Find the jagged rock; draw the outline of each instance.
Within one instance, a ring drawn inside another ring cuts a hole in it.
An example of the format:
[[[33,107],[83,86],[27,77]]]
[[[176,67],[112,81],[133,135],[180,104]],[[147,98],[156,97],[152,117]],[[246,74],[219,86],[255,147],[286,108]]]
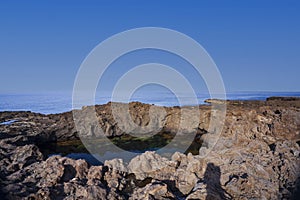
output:
[[[162,157],[154,152],[150,151],[148,151],[143,154],[139,155],[132,159],[128,165],[128,168],[129,172],[134,173],[137,179],[143,180],[144,179],[148,177],[155,177],[157,172],[169,166],[174,166],[175,168],[175,163],[174,163],[163,157]]]
[[[87,184],[90,185],[97,185],[101,184],[101,181],[103,177],[104,173],[104,171],[103,166],[91,166],[89,169],[87,177],[88,179]]]
[[[175,195],[170,192],[168,188],[167,184],[164,183],[160,181],[154,180],[152,180],[152,182],[148,184],[144,187],[135,189],[132,195],[129,199],[131,200],[146,199],[150,200],[153,199],[153,200],[156,199],[160,200],[173,199],[175,198]]]
[[[104,165],[110,168],[111,169],[121,172],[128,172],[128,170],[124,163],[123,164],[123,160],[121,159],[114,159],[112,160],[106,160],[104,163]]]
[[[18,165],[18,169],[21,169],[31,164],[42,160],[43,159],[43,155],[42,154],[39,150],[37,146],[33,145],[27,145],[23,146],[18,146],[13,152],[12,157],[11,155],[12,165]]]
[[[45,115],[28,112],[0,112],[0,122],[12,122],[0,125],[0,199],[175,199],[288,199],[296,195],[295,189],[300,188],[300,100],[296,98],[290,99],[272,98],[267,101],[226,101],[227,111],[225,123],[220,135],[215,134],[214,128],[208,128],[212,116],[211,105],[199,106],[200,115],[196,117],[198,107],[185,107],[186,115],[182,116],[180,107],[164,108],[155,106],[151,112],[157,117],[152,120],[149,114],[151,106],[136,102],[129,104],[130,114],[134,123],[142,128],[137,130],[147,130],[146,126],[155,127],[163,126],[160,131],[172,134],[176,133],[183,134],[197,133],[202,144],[198,155],[174,153],[171,160],[152,152],[147,152],[132,159],[127,166],[121,159],[105,161],[104,165],[98,166],[92,166],[83,160],[76,160],[60,156],[47,157],[42,155],[45,143],[78,139],[79,133],[84,137],[94,137],[98,135],[101,128],[105,135],[111,137],[123,135],[124,131],[114,119],[110,108],[113,103],[94,107],[87,107],[78,111],[81,118],[82,130],[77,131],[73,119],[72,112],[52,115]],[[97,113],[97,119],[85,124],[91,110]],[[117,104],[121,110],[127,104]],[[159,110],[164,109],[165,114]],[[120,116],[124,122],[124,116]],[[181,120],[183,126],[179,126]]]

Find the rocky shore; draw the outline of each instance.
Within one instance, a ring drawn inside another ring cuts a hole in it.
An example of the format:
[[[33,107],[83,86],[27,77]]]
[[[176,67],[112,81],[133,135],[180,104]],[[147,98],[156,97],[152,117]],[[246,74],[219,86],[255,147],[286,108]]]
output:
[[[113,103],[91,107],[85,107],[77,112],[84,120],[91,109],[95,109],[97,114],[97,125],[82,123],[82,131],[75,126],[72,112],[48,115],[29,112],[0,112],[0,199],[297,199],[300,189],[300,98],[289,98],[273,97],[263,101],[231,101],[207,100],[208,104],[195,107],[154,107],[155,120],[149,118],[149,110],[151,105],[134,102],[129,104]],[[183,135],[196,131],[194,143],[200,145],[196,153],[188,150],[185,154],[176,152],[168,159],[159,155],[152,151],[148,151],[134,158],[127,164],[120,159],[106,160],[103,164],[93,165],[82,159],[74,159],[59,155],[48,156],[47,149],[49,145],[79,140],[79,131],[82,137],[88,138],[97,135],[97,131],[100,127],[106,136],[112,140],[125,136],[124,129],[119,127],[112,114],[111,108],[113,104],[119,109],[129,106],[130,114],[135,124],[141,127],[164,125],[158,134],[171,135],[178,133]],[[213,104],[226,104],[227,109],[225,122],[220,136],[208,156],[202,157],[203,153],[215,136],[208,127],[211,119]],[[189,116],[194,116],[198,108],[200,112],[199,120],[196,124]],[[186,109],[187,116],[181,116],[181,109]],[[160,115],[162,109],[167,115]],[[181,119],[183,123],[178,125]]]

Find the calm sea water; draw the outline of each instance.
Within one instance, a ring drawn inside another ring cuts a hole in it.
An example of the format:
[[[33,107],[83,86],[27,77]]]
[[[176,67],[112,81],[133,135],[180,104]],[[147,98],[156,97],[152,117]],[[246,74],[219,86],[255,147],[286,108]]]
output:
[[[67,92],[50,92],[52,93],[26,94],[0,94],[0,111],[29,111],[47,114],[59,113],[68,111],[72,110],[72,94]],[[149,93],[145,93],[133,95],[130,101],[139,101],[145,103],[147,103],[164,106],[174,106],[179,105],[177,98],[174,94],[166,92],[151,92]],[[300,92],[243,92],[237,93],[227,93],[227,99],[236,100],[263,100],[271,96],[295,96],[300,97]],[[109,95],[103,95],[97,94],[95,100],[95,104],[104,104],[112,100]],[[211,98],[209,94],[202,94],[197,96],[199,104],[203,104],[205,99]],[[183,101],[182,105],[190,105],[192,101],[190,97],[183,97]],[[82,105],[77,105],[73,108],[81,108],[81,106],[84,105],[84,99]],[[123,101],[121,98],[119,101]]]

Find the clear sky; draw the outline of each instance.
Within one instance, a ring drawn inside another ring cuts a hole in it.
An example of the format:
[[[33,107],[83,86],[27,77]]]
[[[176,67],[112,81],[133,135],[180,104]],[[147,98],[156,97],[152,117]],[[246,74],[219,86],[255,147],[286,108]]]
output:
[[[133,28],[151,26],[170,28],[184,33],[199,42],[208,52],[216,63],[223,77],[227,91],[300,91],[300,4],[298,0],[293,1],[285,0],[279,1],[271,0],[231,1],[233,0],[219,1],[210,0],[184,1],[165,0],[161,1],[114,1],[110,0],[104,1],[51,0],[47,1],[20,1],[8,0],[0,2],[0,93],[15,92],[35,92],[65,90],[72,90],[75,77],[80,64],[90,51],[99,43],[114,34]]]

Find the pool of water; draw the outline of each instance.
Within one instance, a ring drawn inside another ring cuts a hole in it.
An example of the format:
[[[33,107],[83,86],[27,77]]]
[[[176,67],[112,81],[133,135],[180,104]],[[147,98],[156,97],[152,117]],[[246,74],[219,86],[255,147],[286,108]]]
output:
[[[10,121],[1,122],[0,125],[10,125],[15,122],[17,122],[17,120],[8,120]]]
[[[82,142],[81,140],[77,140],[61,142],[43,145],[39,146],[42,152],[47,158],[54,155],[59,155],[68,157],[74,159],[83,159],[92,165],[101,165],[106,160],[110,160],[114,158],[122,158],[125,163],[130,161],[134,156],[138,155],[147,151],[156,151],[163,156],[170,158],[173,153],[177,151],[176,147],[164,148],[163,153],[160,153],[160,149],[164,147],[170,143],[175,135],[165,134],[158,134],[148,138],[137,138],[129,136],[124,136],[110,139],[111,143],[107,143],[107,140],[100,139],[92,141],[94,150],[92,150],[93,154],[90,153]],[[201,146],[201,142],[195,139],[193,142],[185,152],[186,153],[198,154],[199,150]],[[112,151],[113,148],[109,148],[114,145],[117,146],[119,150]]]

